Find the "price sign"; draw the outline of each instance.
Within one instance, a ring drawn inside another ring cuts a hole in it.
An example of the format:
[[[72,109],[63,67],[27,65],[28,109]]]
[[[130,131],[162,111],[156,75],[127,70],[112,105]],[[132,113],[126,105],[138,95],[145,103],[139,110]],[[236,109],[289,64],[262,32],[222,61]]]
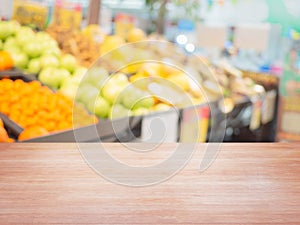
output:
[[[155,115],[149,115],[144,117],[142,121],[142,130],[141,139],[143,142],[154,143],[164,143],[177,142],[178,138],[179,115],[179,112],[175,109],[171,109],[171,110],[164,112],[159,113]]]
[[[259,96],[258,96],[251,98],[252,104],[252,114],[249,129],[252,130],[252,131],[257,129],[260,128],[261,124],[261,116],[262,106],[262,102]]]
[[[81,28],[82,18],[82,8],[80,4],[75,4],[70,2],[64,1],[56,1],[54,13],[53,22],[55,24],[65,28],[69,28],[73,30],[78,30]]]
[[[181,131],[180,142],[185,142],[189,143],[198,142],[205,142],[207,138],[208,127],[209,125],[210,110],[208,106],[198,106],[200,107],[196,107],[188,108],[184,109],[183,112],[181,126]]]
[[[33,2],[27,1],[14,1],[13,10],[13,19],[24,25],[28,25],[34,27],[32,28],[37,28],[40,30],[42,30],[46,28],[46,26],[48,18],[48,7],[40,3]]]
[[[115,22],[115,34],[126,39],[127,37],[128,32],[133,28],[134,28],[134,23],[135,19],[133,16],[121,13],[120,13],[116,15]]]
[[[267,92],[267,93],[264,100],[263,99],[262,114],[262,123],[265,124],[266,124],[272,121],[274,117],[275,110],[276,104],[276,100],[277,94],[275,90],[274,90]]]
[[[278,138],[279,140],[292,141],[300,141],[300,125],[299,127],[300,121],[300,98],[296,96],[291,96],[287,97],[281,96],[280,99],[280,105],[278,127]]]

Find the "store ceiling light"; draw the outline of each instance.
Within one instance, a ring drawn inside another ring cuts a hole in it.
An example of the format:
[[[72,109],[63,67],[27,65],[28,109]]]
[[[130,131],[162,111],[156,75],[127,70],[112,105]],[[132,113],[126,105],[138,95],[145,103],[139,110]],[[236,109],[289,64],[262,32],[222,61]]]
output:
[[[186,36],[181,34],[182,35],[178,35],[176,38],[176,42],[180,45],[185,45],[186,44],[188,40]]]
[[[190,43],[185,46],[186,51],[191,53],[195,51],[195,45]]]

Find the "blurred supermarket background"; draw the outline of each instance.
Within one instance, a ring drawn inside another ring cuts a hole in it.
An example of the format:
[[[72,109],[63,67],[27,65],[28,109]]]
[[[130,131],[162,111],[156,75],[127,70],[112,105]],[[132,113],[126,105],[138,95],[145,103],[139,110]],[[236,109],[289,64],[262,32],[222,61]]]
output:
[[[0,51],[0,88],[0,113],[7,138],[1,141],[58,142],[80,141],[87,142],[101,141],[182,142],[203,142],[207,141],[252,142],[300,141],[300,0],[294,0],[75,0],[40,0],[34,1],[16,0],[12,1],[0,0]],[[198,88],[193,87],[193,81],[184,73],[167,65],[154,65],[150,63],[142,63],[124,68],[118,72],[112,72],[129,63],[148,59],[155,59],[170,63],[184,69],[186,73],[194,75]],[[166,43],[162,46],[136,43],[145,40],[152,41],[163,40],[175,44],[171,45]],[[175,101],[167,96],[180,99],[181,92],[190,97],[191,103]],[[179,90],[173,90],[169,84],[162,83],[157,76],[177,85]],[[161,130],[161,125],[146,127],[155,122],[157,116],[166,128]],[[125,89],[130,82],[135,88],[122,94],[120,88]],[[162,94],[153,89],[154,85],[158,87],[167,87]],[[25,107],[32,104],[39,107],[29,107],[33,111],[22,109],[22,103]],[[18,93],[17,88],[29,90],[25,95]],[[147,99],[134,106],[134,102],[140,98]],[[94,124],[98,133],[91,131],[90,124]],[[108,83],[101,82],[109,76],[112,77]],[[208,93],[205,100],[201,89]],[[145,79],[144,84],[138,83],[138,79]],[[133,43],[132,46],[124,47],[126,43]],[[116,93],[121,95],[120,99],[115,98]],[[43,89],[45,84],[52,89]],[[151,132],[159,135],[151,137]],[[72,106],[73,99],[77,103]],[[174,113],[173,108],[179,109]],[[190,105],[194,106],[192,111]]]

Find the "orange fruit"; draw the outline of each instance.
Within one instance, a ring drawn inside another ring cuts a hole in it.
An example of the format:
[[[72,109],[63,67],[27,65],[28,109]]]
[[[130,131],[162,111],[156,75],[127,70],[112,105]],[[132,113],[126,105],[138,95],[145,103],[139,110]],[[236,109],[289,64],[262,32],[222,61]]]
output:
[[[9,53],[5,51],[0,51],[0,70],[6,70],[11,69],[14,65],[13,60]]]
[[[9,141],[9,136],[8,136],[7,132],[4,127],[0,127],[0,143],[7,142]]]
[[[32,126],[30,127],[29,127],[23,130],[21,134],[19,135],[18,140],[21,140],[19,141],[30,139],[41,136],[49,134],[48,133],[48,131],[44,128],[40,126]]]

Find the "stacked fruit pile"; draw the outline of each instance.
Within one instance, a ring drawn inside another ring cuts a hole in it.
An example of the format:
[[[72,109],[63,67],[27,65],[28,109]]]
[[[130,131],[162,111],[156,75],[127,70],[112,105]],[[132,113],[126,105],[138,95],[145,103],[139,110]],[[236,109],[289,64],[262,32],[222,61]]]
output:
[[[39,81],[34,81],[27,83],[21,80],[12,80],[7,78],[0,80],[0,112],[6,115],[24,129],[23,133],[19,136],[19,140],[22,140],[48,134],[52,132],[70,129],[73,128],[72,118],[73,119],[73,102],[62,94],[54,92],[46,86],[42,86]],[[78,110],[74,109],[76,111],[76,115],[81,118],[74,126],[78,127],[96,123],[97,119],[93,116],[89,115],[81,106],[77,106]]]
[[[121,37],[116,35],[108,35],[97,25],[93,24],[88,26],[80,31],[65,28],[56,24],[51,24],[47,30],[48,33],[57,41],[59,46],[63,52],[74,55],[80,64],[87,67],[91,66],[100,56],[105,54],[114,49],[128,42],[136,42],[148,39],[146,35],[142,30],[138,28],[134,28],[129,31],[126,38]]]
[[[154,105],[155,101],[152,95],[146,91],[144,91],[133,85],[131,85],[126,75],[122,73],[113,74],[109,76],[108,72],[102,68],[92,68],[87,74],[87,75],[79,87],[77,97],[76,95],[76,100],[85,104],[89,111],[94,113],[101,118],[107,118],[114,119],[134,115],[138,115],[150,110]]]
[[[80,65],[88,67],[100,56],[99,52],[100,44],[106,36],[104,32],[100,28],[98,25],[90,25],[81,31],[75,31],[55,24],[51,24],[47,30],[48,33],[57,41],[59,46],[62,50],[65,53],[74,55],[78,61]]]
[[[42,74],[40,77],[41,81],[54,87],[57,88],[62,84],[62,81],[76,71],[79,66],[75,57],[69,54],[62,54],[60,49],[55,39],[53,39],[47,32],[39,32],[35,33],[30,27],[20,26],[16,21],[0,21],[0,51],[1,48],[10,54],[14,62],[15,67],[30,74]],[[51,72],[51,78],[47,77],[49,69]]]
[[[133,76],[127,76],[125,73],[119,72],[109,75],[108,71],[102,67],[94,67],[89,70],[84,78],[83,77],[80,83],[76,77],[71,77],[59,91],[85,105],[89,111],[95,114],[101,118],[107,118],[112,119],[129,116],[142,115],[157,111],[169,110],[172,107],[186,107],[192,105],[201,104],[204,100],[200,89],[195,81],[179,69],[164,64],[150,63],[142,63],[139,67],[138,71]]]

